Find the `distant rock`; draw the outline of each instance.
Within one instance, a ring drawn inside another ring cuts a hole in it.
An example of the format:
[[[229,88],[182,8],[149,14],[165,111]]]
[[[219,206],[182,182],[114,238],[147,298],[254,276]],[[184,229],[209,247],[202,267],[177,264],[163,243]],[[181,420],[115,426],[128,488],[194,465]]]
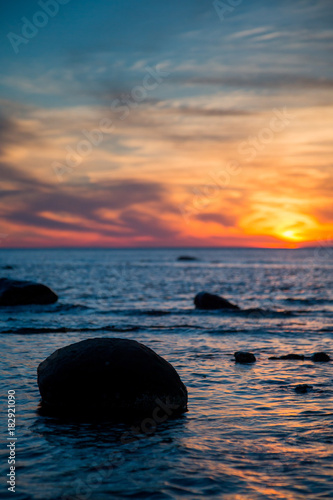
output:
[[[329,355],[324,352],[317,352],[312,355],[310,359],[315,362],[329,362],[331,359]]]
[[[116,338],[93,338],[69,345],[56,351],[38,366],[38,383],[42,401],[42,410],[47,413],[80,416],[86,415],[96,417],[102,416],[131,418],[140,415],[146,415],[161,423],[167,418],[187,411],[187,390],[173,366],[146,346],[133,340]]]
[[[234,353],[236,363],[247,364],[256,362],[256,358],[254,354],[250,352],[240,351]]]
[[[198,259],[196,257],[183,255],[177,258],[177,261],[197,261]]]
[[[195,306],[199,309],[210,310],[226,309],[227,310],[237,310],[241,309],[238,306],[231,303],[227,300],[217,295],[206,292],[200,292],[195,296],[194,301]]]
[[[9,265],[5,265],[0,268],[3,270],[13,270],[14,268],[13,266]]]
[[[50,304],[57,301],[58,297],[51,289],[44,285],[28,281],[22,281],[5,278],[0,278],[0,305],[5,306],[25,305],[34,304]]]
[[[278,357],[270,357],[267,359],[272,360],[302,360],[306,359],[304,355],[301,355],[292,353],[292,354],[283,355]]]
[[[303,394],[309,392],[313,387],[313,386],[306,384],[300,384],[296,386],[295,385],[294,391],[295,389],[295,392]]]

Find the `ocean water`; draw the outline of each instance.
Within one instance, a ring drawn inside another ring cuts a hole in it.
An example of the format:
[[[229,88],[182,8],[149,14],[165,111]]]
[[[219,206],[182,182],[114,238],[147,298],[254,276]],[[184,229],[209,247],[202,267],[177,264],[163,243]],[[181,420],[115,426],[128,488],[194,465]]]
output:
[[[203,499],[247,500],[275,499],[333,499],[333,363],[315,363],[311,361],[272,361],[269,356],[293,353],[310,355],[314,352],[325,351],[333,357],[333,249],[322,247],[317,249],[289,250],[222,249],[150,249],[116,250],[100,249],[0,250],[0,265],[14,268],[1,270],[2,277],[36,280],[50,286],[60,297],[56,304],[44,306],[1,307],[0,311],[2,439],[0,470],[1,484],[0,498],[55,500],[157,499]],[[36,379],[37,365],[56,349],[81,340],[94,337],[118,337],[134,339],[146,344],[174,365],[189,391],[189,411],[179,418],[169,420],[148,430],[139,423],[81,422],[40,416],[37,411],[40,400]],[[7,443],[6,402],[8,390],[16,390],[16,494],[7,491],[8,455]],[[203,290],[219,294],[242,307],[241,311],[195,311],[193,303],[194,294]],[[238,350],[249,350],[257,356],[257,363],[248,366],[234,364],[233,353]],[[305,394],[295,393],[295,384],[311,384],[312,390]],[[176,261],[179,254],[197,257],[197,261]]]

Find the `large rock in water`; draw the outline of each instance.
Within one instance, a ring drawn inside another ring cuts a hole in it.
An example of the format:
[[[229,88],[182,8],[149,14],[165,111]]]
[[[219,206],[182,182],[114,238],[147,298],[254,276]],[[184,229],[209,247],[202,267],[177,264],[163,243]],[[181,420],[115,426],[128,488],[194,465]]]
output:
[[[173,366],[146,346],[133,340],[116,338],[93,338],[76,343],[57,350],[38,366],[38,383],[42,401],[42,408],[46,413],[84,416],[84,415],[132,418],[138,415],[160,416],[163,411],[170,417],[187,411],[187,390]]]
[[[238,306],[231,303],[222,297],[206,292],[200,292],[195,296],[194,301],[196,308],[200,309],[211,310],[225,309],[234,310],[239,310],[240,308]]]
[[[0,278],[0,305],[7,306],[37,304],[50,304],[57,301],[58,297],[51,289],[44,285],[28,281],[22,281],[5,278]]]

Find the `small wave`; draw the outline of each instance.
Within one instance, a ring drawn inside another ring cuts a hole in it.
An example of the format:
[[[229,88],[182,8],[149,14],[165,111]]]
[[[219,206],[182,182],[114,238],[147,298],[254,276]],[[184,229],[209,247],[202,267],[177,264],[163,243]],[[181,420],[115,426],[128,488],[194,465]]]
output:
[[[167,310],[151,309],[147,310],[135,309],[121,309],[110,309],[101,311],[97,311],[99,315],[115,315],[138,316],[155,316],[178,315],[182,315],[187,314],[193,312],[193,309],[179,309]]]
[[[20,312],[27,312],[25,311],[34,312],[38,312],[38,314],[45,313],[63,312],[74,311],[83,311],[91,309],[90,307],[80,304],[68,304],[57,303],[53,304],[26,304],[10,306],[1,306],[1,312],[9,310],[12,311],[14,310]]]
[[[294,316],[294,312],[293,311],[285,310],[265,310],[258,308],[250,308],[245,310],[237,311],[237,312],[250,317],[261,318],[259,317],[268,318],[289,317]]]
[[[291,317],[295,315],[295,311],[283,310],[274,310],[255,308],[247,308],[249,309],[231,310],[233,309],[219,310],[204,310],[194,309],[192,312],[199,314],[207,315],[211,314],[218,315],[222,315],[243,316],[255,319],[268,318]]]
[[[80,304],[63,304],[59,303],[52,305],[37,305],[5,307],[1,307],[1,311],[5,312],[9,310],[11,311],[15,308],[17,312],[27,311],[32,312],[38,312],[38,314],[47,313],[79,312],[92,311],[99,315],[112,316],[131,316],[135,317],[142,316],[166,316],[171,315],[175,316],[179,315],[186,316],[206,315],[223,316],[241,316],[257,318],[265,317],[269,318],[288,317],[294,316],[297,314],[305,314],[310,311],[304,310],[294,311],[286,310],[279,310],[255,308],[240,309],[238,310],[228,309],[206,310],[193,308],[175,309],[119,309],[121,308],[114,309],[100,310]]]
[[[290,303],[301,304],[309,305],[324,304],[331,303],[333,302],[329,299],[317,298],[297,298],[289,297],[285,299],[284,298],[284,302]]]
[[[56,304],[55,309],[54,307],[53,311],[58,312],[75,310],[76,311],[82,311],[91,309],[90,307],[80,304],[64,304],[58,303],[60,304]]]
[[[135,311],[131,311],[130,314],[137,315],[159,316],[166,315],[173,313],[173,311],[167,310],[145,310],[139,311],[141,310],[137,310]]]
[[[21,327],[3,330],[0,334],[34,334],[57,333],[61,333],[84,332],[100,332],[104,331],[121,332],[125,332],[136,331],[140,330],[140,326],[118,327],[110,325],[104,327],[94,328],[81,328],[63,327],[45,328],[47,327],[33,328]]]

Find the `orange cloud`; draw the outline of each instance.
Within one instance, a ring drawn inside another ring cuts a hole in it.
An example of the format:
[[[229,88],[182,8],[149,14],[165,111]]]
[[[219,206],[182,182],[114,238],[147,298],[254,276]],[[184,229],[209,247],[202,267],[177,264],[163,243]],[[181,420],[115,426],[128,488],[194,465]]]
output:
[[[181,103],[170,100],[156,105],[145,103],[133,111],[126,120],[116,122],[113,130],[104,131],[99,145],[90,144],[89,153],[81,155],[81,162],[67,169],[60,181],[52,167],[54,161],[65,163],[69,152],[80,152],[80,141],[88,140],[82,131],[93,131],[107,114],[99,107],[83,107],[53,110],[15,105],[15,114],[10,112],[12,104],[6,103],[7,114],[3,117],[1,126],[5,139],[1,154],[1,169],[3,186],[0,208],[2,224],[0,231],[9,235],[1,241],[3,246],[86,246],[187,245],[298,246],[332,238],[333,228],[331,205],[332,182],[331,169],[332,146],[330,142],[333,107],[289,108],[289,124],[277,130],[270,128],[276,113],[267,107],[264,97],[261,111],[247,112],[241,108],[230,110],[218,107],[218,95],[207,96],[208,105],[203,106],[201,100]],[[252,148],[251,159],[240,145],[245,143]],[[261,97],[253,96],[257,104]]]

